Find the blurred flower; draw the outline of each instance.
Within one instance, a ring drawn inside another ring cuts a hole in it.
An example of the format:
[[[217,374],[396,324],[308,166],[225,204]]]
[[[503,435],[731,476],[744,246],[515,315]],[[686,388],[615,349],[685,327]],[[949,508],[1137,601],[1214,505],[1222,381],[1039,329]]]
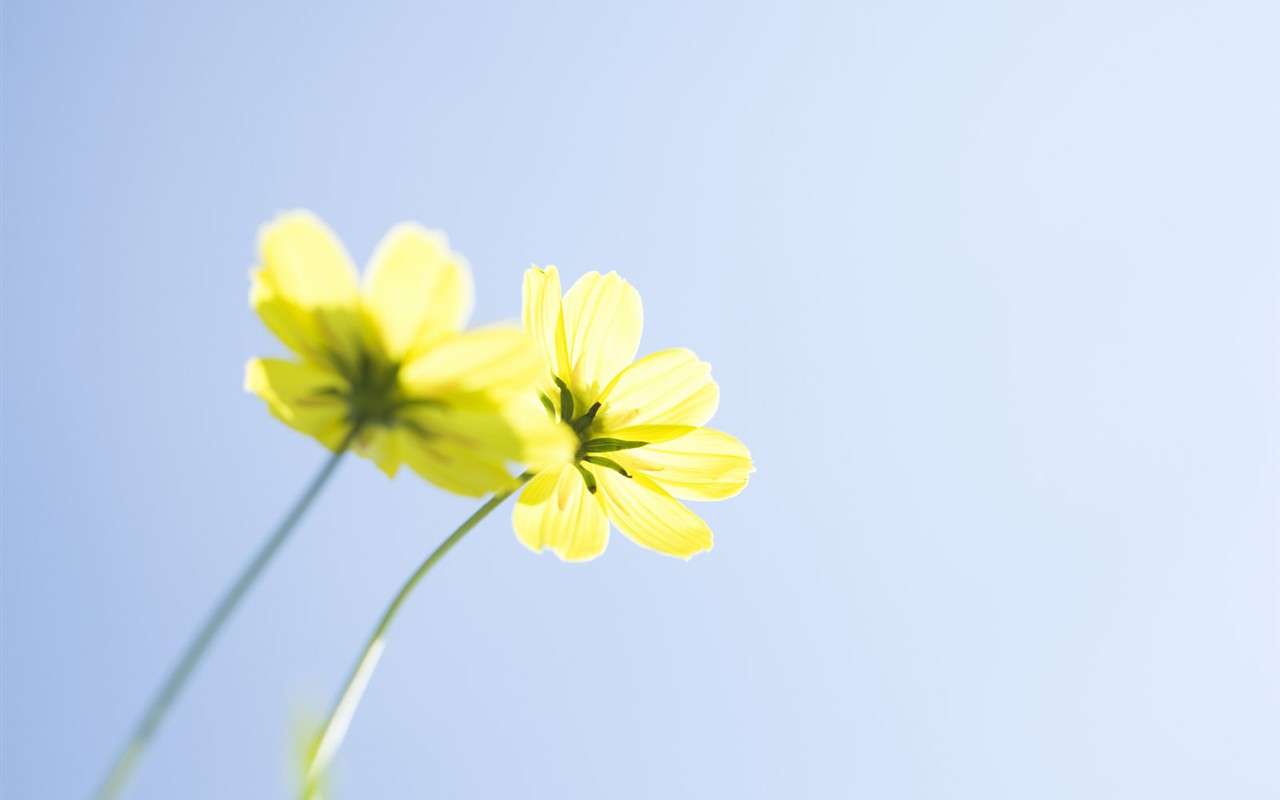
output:
[[[566,428],[511,400],[526,394],[542,371],[538,354],[522,330],[498,327],[462,332],[474,302],[469,269],[462,257],[450,251],[443,235],[406,223],[392,228],[375,250],[361,288],[344,247],[320,220],[307,212],[291,212],[266,225],[260,236],[261,267],[254,272],[250,301],[268,327],[299,360],[255,359],[247,365],[246,388],[266,401],[274,416],[336,451],[351,437],[351,449],[372,460],[390,477],[404,464],[431,482],[456,493],[475,496],[512,485],[506,462],[545,463],[560,459],[576,445]]]
[[[525,273],[523,323],[541,350],[545,367],[538,397],[550,417],[569,423],[579,439],[573,458],[538,471],[521,493],[512,519],[519,540],[537,553],[547,546],[565,561],[591,560],[605,550],[610,521],[624,534],[644,547],[684,558],[712,548],[712,535],[705,523],[678,500],[721,500],[742,491],[753,468],[748,450],[739,441],[720,431],[702,427],[714,415],[720,394],[707,365],[686,349],[660,351],[632,363],[642,331],[642,307],[638,292],[614,273],[584,275],[563,298],[556,268],[533,268]]]

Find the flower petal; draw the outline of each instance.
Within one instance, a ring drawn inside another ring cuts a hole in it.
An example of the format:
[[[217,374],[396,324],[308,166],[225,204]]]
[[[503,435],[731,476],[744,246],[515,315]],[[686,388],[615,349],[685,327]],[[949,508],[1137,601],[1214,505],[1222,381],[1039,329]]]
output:
[[[713,416],[718,405],[719,389],[710,376],[710,365],[697,359],[697,355],[686,349],[672,349],[657,352],[638,360],[618,374],[601,395],[602,407],[597,418],[607,430],[640,425],[676,425],[701,426]]]
[[[322,221],[309,212],[295,211],[280,216],[260,231],[259,248],[263,264],[262,268],[280,294],[304,308],[345,307],[354,306],[358,296],[355,272],[350,259],[341,243]]]
[[[635,441],[647,443],[667,442],[697,430],[697,427],[690,425],[636,425],[617,428],[607,428],[608,437],[628,441]]]
[[[507,398],[527,391],[543,371],[541,358],[527,335],[518,328],[490,327],[464,333],[445,340],[403,365],[400,372],[400,384],[415,397],[475,396],[490,398]]]
[[[319,219],[308,213],[299,211],[283,215],[261,230],[259,240],[261,266],[253,275],[250,301],[269,328],[289,347],[304,358],[318,364],[352,363],[364,340],[355,271],[340,242]]]
[[[618,453],[617,460],[630,471],[644,473],[677,498],[688,500],[719,500],[734,496],[746,486],[749,474],[754,471],[749,451],[742,443],[725,433],[707,428],[700,428],[672,440]]]
[[[608,537],[608,518],[597,494],[589,492],[581,474],[572,465],[567,464],[545,470],[535,476],[520,494],[513,515],[513,523],[518,539],[535,553],[540,553],[544,547],[549,548],[565,561],[584,561],[593,559],[604,552]]]
[[[380,330],[389,355],[394,360],[400,360],[427,349],[435,342],[462,329],[470,315],[473,304],[473,290],[469,266],[461,256],[451,251],[444,235],[411,223],[403,223],[394,227],[380,242],[371,260],[366,276],[366,305]]]
[[[631,362],[639,345],[643,321],[642,304],[638,291],[614,272],[602,276],[594,271],[581,277],[563,298],[564,327],[572,387],[589,403],[595,400],[601,388]]]
[[[570,373],[562,312],[561,285],[558,272],[554,266],[549,266],[544,270],[534,266],[524,273],[522,325],[542,354],[547,375],[554,374],[567,379]]]
[[[712,547],[712,533],[702,520],[645,475],[635,473],[630,479],[611,469],[600,469],[595,472],[609,518],[620,531],[638,544],[665,554],[687,559]]]
[[[245,388],[266,401],[272,414],[291,427],[317,439],[331,450],[338,449],[350,429],[346,416],[346,405],[340,394],[346,390],[345,382],[338,375],[319,367],[273,359],[253,359],[246,366]]]

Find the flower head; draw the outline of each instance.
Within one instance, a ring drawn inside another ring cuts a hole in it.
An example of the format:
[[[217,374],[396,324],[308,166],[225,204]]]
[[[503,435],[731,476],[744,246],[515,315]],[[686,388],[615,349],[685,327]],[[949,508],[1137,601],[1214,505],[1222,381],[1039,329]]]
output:
[[[718,500],[733,496],[743,489],[753,468],[748,450],[732,436],[703,426],[715,413],[720,394],[707,365],[686,349],[662,350],[633,362],[642,329],[642,307],[638,292],[614,273],[585,275],[563,296],[555,267],[525,272],[523,323],[543,354],[543,373],[538,396],[549,417],[569,424],[578,438],[573,458],[538,471],[521,493],[512,519],[519,539],[536,553],[548,547],[566,561],[589,560],[604,552],[610,523],[641,546],[684,558],[712,548],[712,535],[705,523],[679,500]]]
[[[394,227],[378,245],[360,287],[354,267],[342,245],[319,219],[304,211],[279,216],[260,233],[261,266],[252,275],[251,303],[268,327],[299,360],[253,359],[247,366],[246,388],[266,401],[274,416],[336,451],[348,441],[353,451],[370,458],[391,477],[403,463],[428,480],[456,493],[475,496],[510,485],[509,461],[543,463],[563,458],[576,444],[564,428],[510,400],[524,395],[542,371],[540,358],[526,335],[516,328],[492,327],[463,333],[473,303],[470,270],[462,257],[450,251],[443,235],[406,223]]]

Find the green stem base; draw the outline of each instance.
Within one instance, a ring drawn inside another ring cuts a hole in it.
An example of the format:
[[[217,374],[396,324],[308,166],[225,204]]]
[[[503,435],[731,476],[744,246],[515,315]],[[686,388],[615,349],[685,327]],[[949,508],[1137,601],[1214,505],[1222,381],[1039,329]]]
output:
[[[315,797],[318,787],[342,742],[370,680],[385,649],[385,637],[388,629],[402,605],[422,578],[475,526],[533,476],[529,472],[518,477],[516,486],[496,493],[433,551],[403,585],[383,614],[349,676],[343,689],[319,733],[311,758],[306,770],[302,797],[307,800]]]

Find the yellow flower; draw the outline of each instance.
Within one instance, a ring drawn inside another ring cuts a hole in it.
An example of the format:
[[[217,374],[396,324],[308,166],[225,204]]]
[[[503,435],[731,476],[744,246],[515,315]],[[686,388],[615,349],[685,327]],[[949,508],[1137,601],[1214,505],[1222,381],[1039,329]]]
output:
[[[247,366],[246,388],[266,401],[274,416],[336,451],[345,443],[393,477],[402,463],[428,480],[458,494],[477,496],[512,485],[506,462],[546,463],[564,458],[577,444],[568,430],[511,399],[525,396],[542,371],[538,352],[521,329],[498,327],[462,332],[473,304],[470,272],[464,258],[450,251],[443,235],[406,223],[394,227],[378,245],[360,287],[351,261],[341,244],[321,221],[305,211],[284,214],[262,230],[259,242],[261,265],[252,275],[251,303],[270,329],[300,360],[254,359]]]
[[[748,450],[732,436],[703,426],[718,408],[719,391],[707,365],[686,349],[663,350],[632,362],[642,333],[642,306],[637,291],[614,273],[584,275],[563,298],[556,268],[532,268],[525,274],[523,324],[543,352],[544,372],[538,395],[549,416],[569,423],[579,439],[573,459],[541,469],[521,492],[512,520],[519,540],[535,552],[549,548],[566,561],[590,560],[603,553],[611,521],[624,534],[642,546],[686,559],[712,547],[712,535],[705,523],[678,500],[721,500],[742,491],[753,468]]]

